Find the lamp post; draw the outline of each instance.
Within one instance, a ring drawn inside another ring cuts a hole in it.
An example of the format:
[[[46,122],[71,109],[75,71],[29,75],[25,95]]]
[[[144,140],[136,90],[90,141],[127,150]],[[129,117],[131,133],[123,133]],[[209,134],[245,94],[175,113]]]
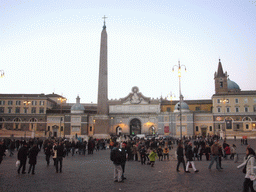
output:
[[[178,106],[178,110],[180,111],[180,138],[182,141],[182,119],[181,104],[182,100],[181,89],[181,79],[180,81],[181,75],[181,68],[184,67],[186,72],[186,66],[184,65],[180,65],[180,61],[178,61],[178,65],[174,65],[172,69],[173,73],[174,72],[174,68],[177,67],[178,69],[179,85],[179,94],[180,102],[180,106]]]
[[[61,107],[60,116],[62,113],[62,102],[66,101],[68,99],[61,97],[57,99],[61,102]],[[61,125],[62,117],[60,117],[60,138],[61,136]],[[63,129],[63,131],[64,131],[64,130]]]
[[[31,103],[28,99],[27,97],[27,100],[26,100],[23,102],[25,106],[28,106],[26,107],[23,109],[25,110],[24,113],[26,112],[27,113],[29,103],[30,104]],[[26,138],[26,129],[25,131],[25,140]]]
[[[224,125],[225,137],[226,140],[226,127],[225,114],[225,103],[226,103],[230,100],[223,98],[225,99],[219,101],[224,104],[224,109],[223,107],[224,111],[224,116],[223,114],[224,118]]]
[[[4,70],[0,70],[0,76],[1,78],[4,77]]]

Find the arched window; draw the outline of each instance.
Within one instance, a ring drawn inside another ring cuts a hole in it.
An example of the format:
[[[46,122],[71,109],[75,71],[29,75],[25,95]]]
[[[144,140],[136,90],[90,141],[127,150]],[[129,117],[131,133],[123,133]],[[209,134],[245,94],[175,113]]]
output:
[[[29,125],[29,130],[32,131],[36,131],[37,125],[38,120],[35,118],[30,118],[29,121],[30,122]]]
[[[14,121],[13,125],[13,129],[16,130],[20,130],[21,128],[21,122],[22,122],[20,118],[17,117],[13,119],[13,123]]]
[[[4,128],[5,126],[5,119],[1,117],[0,118],[0,129]]]

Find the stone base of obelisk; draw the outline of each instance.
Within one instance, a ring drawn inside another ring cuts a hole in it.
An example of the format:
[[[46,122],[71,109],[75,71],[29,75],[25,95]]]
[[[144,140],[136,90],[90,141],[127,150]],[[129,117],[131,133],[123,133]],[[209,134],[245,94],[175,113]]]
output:
[[[110,122],[109,116],[105,115],[96,115],[94,119],[95,119],[95,125],[93,138],[104,139],[104,138],[106,139],[110,138],[109,130]]]

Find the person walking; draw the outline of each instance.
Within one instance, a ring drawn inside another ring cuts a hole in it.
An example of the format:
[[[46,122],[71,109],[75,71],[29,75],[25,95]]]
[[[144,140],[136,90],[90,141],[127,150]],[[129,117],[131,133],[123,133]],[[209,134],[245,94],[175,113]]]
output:
[[[126,160],[128,155],[126,145],[125,143],[122,143],[121,154],[122,152],[122,159],[121,163],[122,171],[122,180],[126,179],[126,177],[124,177],[125,168]]]
[[[33,144],[33,147],[29,150],[28,155],[30,167],[29,166],[28,175],[30,172],[32,167],[32,175],[36,174],[35,173],[35,166],[37,162],[37,156],[39,151],[40,151],[38,147],[37,148],[37,144]]]
[[[24,143],[22,147],[20,148],[18,152],[17,157],[20,162],[20,164],[18,170],[18,174],[20,174],[20,171],[22,167],[22,174],[26,174],[25,170],[26,168],[26,163],[27,159],[28,151],[27,143]]]
[[[188,169],[190,164],[191,164],[193,169],[195,172],[196,173],[200,171],[196,169],[193,159],[192,143],[190,142],[189,141],[187,148],[186,154],[187,162],[186,169],[185,173],[190,173],[190,171]]]
[[[245,179],[243,185],[243,192],[249,192],[249,188],[252,192],[256,191],[253,188],[253,182],[250,178],[250,176],[254,176],[255,178],[255,173],[256,173],[254,169],[255,163],[255,153],[253,149],[251,148],[247,148],[246,151],[246,157],[243,163],[236,167],[239,168],[244,167],[245,171]]]
[[[58,170],[61,174],[62,172],[62,165],[63,157],[65,157],[64,147],[60,141],[57,146],[56,146],[53,148],[57,151],[56,166],[56,173],[58,173]],[[60,165],[59,170],[58,167],[59,163]]]
[[[177,152],[177,157],[178,161],[176,171],[179,172],[180,172],[179,170],[179,166],[181,162],[183,165],[184,173],[186,171],[184,157],[184,151],[183,146],[181,142],[178,143]]]
[[[49,166],[50,162],[50,157],[52,154],[52,147],[49,141],[44,148],[44,150],[46,157],[47,166]]]
[[[208,167],[208,168],[210,171],[212,166],[214,162],[215,160],[216,162],[216,167],[220,172],[221,168],[220,170],[219,159],[219,147],[217,139],[212,146],[211,149],[211,161]]]
[[[140,151],[141,165],[145,164],[146,160],[146,150],[144,145],[142,145]]]
[[[2,140],[0,140],[0,165],[3,159],[3,156],[5,156],[5,151],[6,149]]]
[[[114,167],[114,182],[118,182],[120,183],[124,182],[122,178],[122,167],[121,165],[122,161],[122,157],[121,148],[119,151],[119,142],[118,144],[117,142],[113,144],[113,147],[111,151],[110,156],[111,161],[113,161]]]

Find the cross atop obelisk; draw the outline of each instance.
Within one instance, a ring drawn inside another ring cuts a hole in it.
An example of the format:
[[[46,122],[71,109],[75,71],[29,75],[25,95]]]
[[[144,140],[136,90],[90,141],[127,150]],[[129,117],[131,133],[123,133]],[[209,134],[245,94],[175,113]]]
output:
[[[103,29],[107,28],[106,27],[105,23],[105,19],[108,18],[104,15],[105,16],[101,18],[104,19],[104,24]]]

